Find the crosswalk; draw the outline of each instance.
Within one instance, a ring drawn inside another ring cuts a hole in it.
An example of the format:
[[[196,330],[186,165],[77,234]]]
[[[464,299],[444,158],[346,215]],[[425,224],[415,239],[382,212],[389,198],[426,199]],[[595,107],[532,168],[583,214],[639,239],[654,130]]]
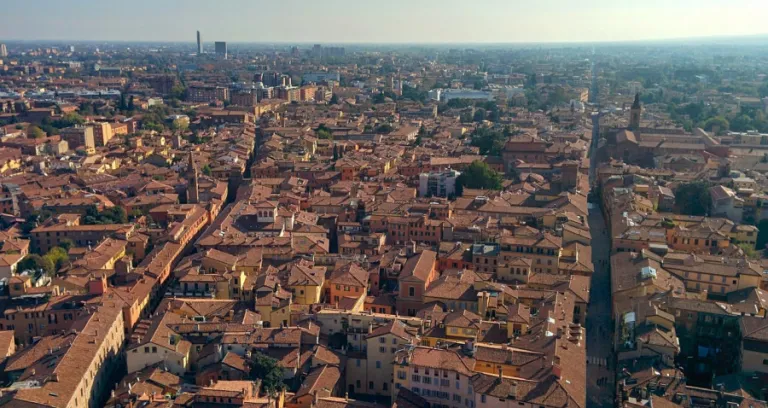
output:
[[[595,356],[587,356],[587,363],[591,365],[596,365],[604,367],[607,367],[607,360],[608,359]]]

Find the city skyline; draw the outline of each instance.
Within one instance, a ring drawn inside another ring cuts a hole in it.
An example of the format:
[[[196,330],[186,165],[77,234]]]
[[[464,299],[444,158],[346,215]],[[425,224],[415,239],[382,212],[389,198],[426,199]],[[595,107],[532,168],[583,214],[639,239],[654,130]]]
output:
[[[0,38],[4,41],[34,40],[51,41],[88,41],[191,42],[195,31],[199,31],[210,41],[226,41],[232,43],[510,43],[560,43],[650,41],[713,37],[748,36],[768,34],[762,23],[768,15],[768,5],[756,0],[707,0],[695,2],[691,0],[654,1],[618,4],[604,0],[590,0],[576,4],[559,0],[544,0],[533,4],[492,0],[470,4],[454,0],[426,0],[413,4],[400,0],[391,0],[384,9],[368,3],[362,4],[349,0],[330,0],[321,4],[290,1],[266,5],[239,0],[228,2],[226,8],[195,0],[184,3],[185,9],[172,4],[137,0],[132,4],[136,10],[154,10],[136,19],[116,19],[110,5],[85,0],[64,4],[50,0],[40,0],[32,4],[19,2],[6,5],[6,14],[13,17],[0,30]],[[284,19],[291,19],[293,24],[285,24]],[[41,8],[49,11],[41,15]],[[701,24],[715,21],[719,24]]]

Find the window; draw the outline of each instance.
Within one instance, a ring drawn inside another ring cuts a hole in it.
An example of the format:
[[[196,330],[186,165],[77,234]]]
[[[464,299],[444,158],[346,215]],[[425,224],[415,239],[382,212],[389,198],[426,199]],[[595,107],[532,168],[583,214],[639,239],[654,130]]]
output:
[[[481,402],[485,404],[487,402],[486,399],[486,395],[484,394],[482,395],[481,396]]]
[[[361,365],[361,361],[360,359],[356,359],[356,367],[360,367]]]
[[[381,369],[381,361],[376,361],[376,363],[375,364],[377,369]]]
[[[415,288],[413,287],[409,287],[409,295],[410,297],[414,297],[415,295]]]
[[[400,379],[402,380],[406,378],[406,372],[404,371],[399,370],[398,373],[398,379]]]
[[[374,385],[373,381],[369,381],[369,389],[372,389],[370,390],[374,389]]]
[[[431,377],[425,376],[423,378],[423,383],[426,384],[431,384]]]
[[[385,381],[382,385],[382,389],[383,391],[387,391],[388,389],[388,383],[386,382]]]
[[[382,336],[382,337],[379,338],[379,342],[382,344],[384,344],[386,342],[386,338]]]
[[[419,383],[420,381],[420,376],[418,375],[413,375],[412,377],[412,381],[416,383]]]

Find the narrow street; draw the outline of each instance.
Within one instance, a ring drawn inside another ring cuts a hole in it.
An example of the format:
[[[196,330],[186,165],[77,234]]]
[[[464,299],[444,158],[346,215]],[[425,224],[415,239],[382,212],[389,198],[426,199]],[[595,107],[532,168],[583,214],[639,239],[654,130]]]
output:
[[[588,407],[612,407],[614,400],[614,383],[615,377],[612,354],[612,334],[610,273],[608,266],[610,244],[605,223],[599,208],[590,209],[589,222],[592,233],[592,257],[595,269],[591,282],[590,302],[588,308],[586,327],[587,327],[587,389]]]

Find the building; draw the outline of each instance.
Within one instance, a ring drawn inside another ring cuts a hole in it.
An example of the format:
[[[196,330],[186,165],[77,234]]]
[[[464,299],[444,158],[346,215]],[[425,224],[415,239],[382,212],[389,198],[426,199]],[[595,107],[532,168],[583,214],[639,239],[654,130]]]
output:
[[[303,83],[317,83],[333,81],[340,82],[340,72],[309,72],[302,75]]]
[[[222,41],[218,41],[216,42],[215,43],[215,51],[216,55],[222,57],[223,59],[227,59],[227,43]]]
[[[251,107],[255,106],[258,102],[257,94],[256,90],[240,90],[231,93],[231,104],[235,106]]]
[[[200,31],[197,31],[197,53],[198,55],[202,55],[203,54],[203,50],[202,37]]]
[[[0,57],[7,57],[8,55],[7,49],[5,44],[0,44]]]
[[[60,334],[41,338],[34,346],[10,358],[6,366],[6,372],[10,372],[15,365],[26,380],[14,383],[14,391],[7,396],[10,401],[5,402],[12,406],[61,407],[92,407],[99,406],[102,400],[106,398],[114,382],[110,382],[120,364],[122,347],[125,336],[121,308],[105,305],[92,312],[79,317],[75,323],[76,329]]]
[[[187,90],[188,92],[187,100],[191,102],[205,103],[209,103],[217,101],[224,101],[229,99],[229,90],[227,87],[199,84],[189,85]]]
[[[96,144],[95,140],[94,129],[90,126],[76,126],[74,127],[65,128],[60,130],[60,135],[63,140],[67,141],[71,149],[76,149],[83,146],[87,153],[91,153],[95,151]]]
[[[106,146],[107,142],[115,135],[110,124],[106,122],[94,122],[87,125],[93,128],[93,135],[96,148]]]
[[[470,89],[443,89],[440,93],[440,97],[442,102],[447,102],[453,99],[461,99],[484,100],[489,101],[493,100],[493,93],[489,91],[476,90]]]
[[[456,181],[461,172],[449,169],[444,171],[439,172],[421,173],[419,176],[419,195],[423,197],[432,197],[430,196],[447,197],[452,196],[456,194]]]

